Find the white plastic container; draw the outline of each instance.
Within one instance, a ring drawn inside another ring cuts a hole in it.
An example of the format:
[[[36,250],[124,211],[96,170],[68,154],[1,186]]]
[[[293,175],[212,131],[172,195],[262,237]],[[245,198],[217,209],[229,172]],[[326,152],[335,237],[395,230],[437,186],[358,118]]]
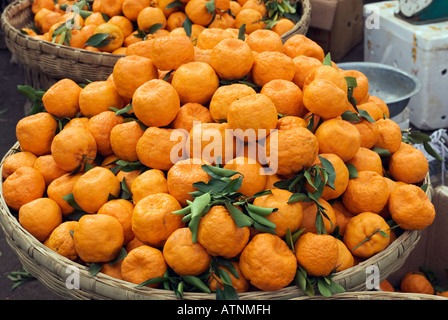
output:
[[[399,11],[398,1],[384,1],[365,5],[364,10],[365,25],[364,30],[364,61],[369,62],[377,62],[397,67],[409,73],[413,74],[421,81],[422,87],[420,92],[410,99],[408,106],[409,110],[409,120],[414,126],[422,130],[432,130],[448,127],[448,21],[418,25],[412,24],[394,15]]]

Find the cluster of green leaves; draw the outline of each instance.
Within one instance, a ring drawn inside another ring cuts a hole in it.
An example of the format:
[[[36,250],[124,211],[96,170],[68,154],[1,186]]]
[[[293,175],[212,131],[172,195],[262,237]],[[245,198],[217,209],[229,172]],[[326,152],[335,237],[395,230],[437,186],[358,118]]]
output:
[[[287,18],[295,22],[299,21],[301,17],[301,1],[279,0],[262,0],[266,7],[266,15],[263,19],[266,24],[266,29],[272,29],[278,21],[282,18]]]
[[[12,271],[7,275],[8,279],[13,282],[13,285],[11,286],[11,290],[13,290],[17,288],[17,287],[26,283],[33,280],[37,279],[31,274],[29,272],[22,268],[22,270]]]
[[[243,179],[243,175],[236,171],[222,168],[218,165],[202,165],[202,169],[210,175],[211,179],[207,182],[197,182],[192,185],[198,189],[190,194],[193,196],[193,201],[189,201],[187,206],[173,213],[184,216],[182,220],[187,223],[192,233],[193,242],[196,243],[197,239],[197,232],[200,220],[209,211],[212,206],[219,205],[224,205],[229,212],[238,227],[253,227],[258,230],[275,234],[275,224],[265,217],[278,209],[274,208],[264,208],[253,205],[250,201],[257,197],[271,193],[270,190],[263,191],[249,197],[239,192]]]

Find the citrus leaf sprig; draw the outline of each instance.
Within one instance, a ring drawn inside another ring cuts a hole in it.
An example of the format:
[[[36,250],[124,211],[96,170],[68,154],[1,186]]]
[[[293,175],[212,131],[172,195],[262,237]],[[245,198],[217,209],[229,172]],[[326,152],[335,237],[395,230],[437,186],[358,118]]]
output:
[[[226,207],[237,226],[241,228],[251,226],[263,232],[267,232],[275,234],[275,224],[265,217],[278,209],[276,208],[267,208],[255,206],[250,202],[255,198],[272,192],[269,190],[259,192],[250,197],[238,192],[241,186],[243,178],[242,174],[236,171],[222,168],[218,166],[206,165],[202,165],[202,169],[210,175],[211,179],[207,182],[199,182],[192,184],[197,190],[191,193],[193,197],[193,201],[187,201],[187,206],[173,213],[184,216],[182,221],[187,223],[192,233],[193,242],[196,243],[197,239],[197,232],[200,220],[209,211],[212,206],[218,205],[222,205]]]
[[[295,22],[299,21],[301,17],[301,10],[299,10],[297,5],[300,1],[280,0],[260,0],[265,3],[266,11],[266,17],[263,19],[266,24],[266,29],[272,29],[278,21],[282,18],[287,18]]]
[[[218,256],[213,257],[210,267],[209,273],[211,279],[215,279],[218,284],[216,288],[216,300],[238,300],[239,298],[238,293],[232,284],[230,274],[234,276],[237,279],[239,279],[239,275],[233,264],[228,260]]]
[[[419,131],[419,130],[415,131],[415,130],[408,129],[402,131],[402,141],[406,143],[417,144],[423,144],[423,146],[427,153],[436,159],[442,162],[446,161],[445,160],[444,158],[435,151],[429,143],[430,141],[431,143],[431,137],[426,134]]]
[[[316,288],[322,296],[329,297],[334,294],[346,292],[344,288],[333,280],[332,279],[332,275],[334,272],[327,276],[309,276],[304,268],[300,266],[298,266],[295,278],[295,283],[303,292],[309,296],[316,296]]]

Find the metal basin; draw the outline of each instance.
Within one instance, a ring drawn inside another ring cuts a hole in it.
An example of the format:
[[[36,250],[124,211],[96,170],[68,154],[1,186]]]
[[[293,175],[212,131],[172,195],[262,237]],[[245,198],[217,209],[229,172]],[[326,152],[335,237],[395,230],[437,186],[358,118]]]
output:
[[[409,103],[410,98],[417,94],[421,89],[421,82],[417,77],[402,70],[385,64],[369,62],[348,62],[346,63],[339,63],[338,67],[345,70],[357,70],[366,75],[369,81],[369,94],[380,98],[388,105],[391,118],[401,113]]]

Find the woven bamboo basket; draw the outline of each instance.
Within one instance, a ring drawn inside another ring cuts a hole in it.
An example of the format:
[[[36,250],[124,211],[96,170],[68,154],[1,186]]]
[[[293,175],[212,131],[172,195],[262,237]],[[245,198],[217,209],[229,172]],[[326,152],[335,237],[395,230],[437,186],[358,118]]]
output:
[[[121,300],[172,300],[176,299],[174,292],[166,290],[149,288],[136,288],[135,284],[113,278],[102,273],[92,276],[86,267],[63,257],[45,246],[28,233],[19,223],[16,215],[9,210],[3,197],[2,184],[0,184],[0,224],[5,234],[6,239],[9,245],[16,254],[26,270],[48,287],[52,291],[64,298],[82,300],[89,299],[110,300],[114,299]],[[381,280],[385,279],[392,273],[401,267],[420,239],[420,231],[405,231],[383,251],[355,266],[335,274],[332,279],[344,287],[347,294],[366,290],[366,267],[373,265],[379,267]],[[274,292],[255,291],[242,293],[238,296],[242,300],[284,300],[302,297],[307,298],[306,294],[296,286],[289,286]],[[216,298],[215,294],[184,292],[184,300],[212,300]],[[68,289],[66,285],[67,279],[73,276],[73,267],[79,272],[79,288]],[[0,172],[2,171],[5,158],[16,151],[20,147],[17,142],[3,158],[0,167]],[[432,199],[433,190],[428,175],[424,182],[428,184],[427,195]]]
[[[32,0],[16,0],[7,6],[1,16],[1,27],[4,33],[6,46],[22,65],[24,70],[25,84],[32,86],[37,89],[47,89],[58,80],[68,77],[76,82],[96,81],[105,80],[112,72],[116,61],[123,55],[87,51],[33,38],[21,33],[20,29],[34,25],[34,18],[31,8]],[[293,29],[282,35],[283,42],[295,34],[307,34],[311,16],[311,5],[309,0],[302,0],[302,16]]]

